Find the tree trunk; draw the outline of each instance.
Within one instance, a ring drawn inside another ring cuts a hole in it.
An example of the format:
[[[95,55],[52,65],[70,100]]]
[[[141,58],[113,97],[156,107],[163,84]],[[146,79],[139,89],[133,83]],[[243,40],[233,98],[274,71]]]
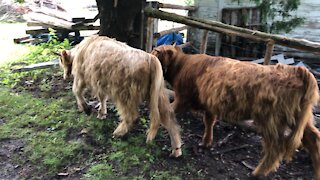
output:
[[[120,41],[125,42],[129,45],[138,48],[142,49],[143,47],[144,18],[142,12],[142,10],[146,4],[145,0],[96,0],[99,12],[100,18],[100,29],[99,36],[106,36],[110,37],[115,38]]]

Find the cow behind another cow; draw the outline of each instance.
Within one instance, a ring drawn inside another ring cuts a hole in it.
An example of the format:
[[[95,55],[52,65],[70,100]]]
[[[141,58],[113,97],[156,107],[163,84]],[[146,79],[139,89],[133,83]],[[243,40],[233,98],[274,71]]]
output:
[[[244,120],[253,119],[258,131],[263,136],[263,157],[254,171],[252,175],[265,175],[277,169],[281,160],[285,160],[290,161],[295,151],[301,144],[301,139],[304,146],[310,153],[316,178],[320,180],[320,134],[318,129],[314,126],[312,109],[319,99],[317,82],[313,75],[304,67],[298,67],[283,65],[276,65],[264,66],[247,62],[243,62],[227,58],[210,56],[202,54],[192,55],[184,54],[179,47],[165,45],[155,48],[152,52],[161,62],[165,79],[172,85],[175,92],[175,99],[172,104],[175,111],[182,111],[187,109],[200,110],[205,111],[205,116],[204,120],[205,128],[202,143],[205,146],[212,146],[212,130],[214,125],[218,118],[224,120],[236,123]],[[291,130],[289,134],[284,133],[287,129]]]
[[[134,48],[110,38],[98,36],[93,36],[86,39],[74,48],[70,50],[65,50],[61,52],[60,64],[64,71],[64,77],[65,79],[73,75],[74,79],[73,87],[73,91],[76,97],[79,110],[89,113],[90,109],[85,100],[83,95],[85,88],[89,88],[94,96],[97,97],[101,104],[98,111],[98,118],[102,119],[106,118],[107,111],[106,106],[107,97],[116,104],[117,109],[120,116],[121,122],[113,133],[116,136],[122,136],[126,134],[134,122],[138,117],[138,105],[145,99],[149,100],[150,112],[150,126],[147,137],[147,141],[152,141],[156,135],[160,122],[168,131],[170,136],[172,148],[172,156],[176,157],[181,155],[181,144],[179,128],[176,122],[174,112],[170,105],[164,90],[164,85],[163,74],[160,62],[156,57],[143,51]]]

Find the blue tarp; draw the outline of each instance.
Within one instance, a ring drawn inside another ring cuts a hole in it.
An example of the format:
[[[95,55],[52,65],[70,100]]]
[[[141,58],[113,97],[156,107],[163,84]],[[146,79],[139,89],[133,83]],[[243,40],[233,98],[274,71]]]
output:
[[[178,45],[183,44],[183,38],[181,34],[175,33],[172,33],[164,35],[159,38],[158,38],[157,42],[157,46],[164,45],[170,45],[174,44],[175,41],[177,46]]]

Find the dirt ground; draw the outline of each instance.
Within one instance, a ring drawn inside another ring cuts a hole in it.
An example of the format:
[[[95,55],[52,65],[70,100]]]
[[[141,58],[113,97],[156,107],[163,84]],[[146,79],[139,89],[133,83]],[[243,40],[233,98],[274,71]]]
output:
[[[182,158],[176,159],[172,159],[165,155],[160,162],[152,167],[154,169],[185,169],[185,165],[191,162],[192,168],[196,169],[198,173],[204,174],[203,179],[252,179],[250,174],[260,159],[261,147],[261,137],[253,131],[224,123],[220,122],[214,127],[214,148],[200,150],[197,145],[200,141],[204,128],[200,118],[190,113],[183,113],[176,116],[182,128],[182,136],[184,144],[183,149],[188,152]],[[17,179],[17,173],[25,173],[27,177],[33,173],[28,164],[19,167],[15,162],[24,146],[24,142],[18,139],[10,139],[0,142],[0,179]],[[299,150],[295,155],[293,161],[288,164],[282,163],[278,171],[262,179],[313,179],[313,175],[312,171],[311,162],[307,153],[303,150]],[[36,82],[31,85],[27,85],[24,80],[19,83],[19,86],[30,92],[36,97],[55,98],[59,98],[58,92],[64,90],[67,85],[60,76],[50,76],[50,81],[54,82],[55,86],[51,88],[53,91],[46,92],[42,92],[39,87],[40,82]],[[193,179],[198,176],[187,171],[183,172],[182,179]],[[79,179],[83,175],[79,173],[67,178],[70,179]],[[140,110],[142,114],[148,114],[147,109],[143,107]],[[0,125],[6,121],[4,119],[0,119]],[[111,116],[116,116],[109,111]],[[16,88],[12,90],[19,92]],[[103,147],[95,147],[98,149]],[[166,143],[169,144],[168,140]]]

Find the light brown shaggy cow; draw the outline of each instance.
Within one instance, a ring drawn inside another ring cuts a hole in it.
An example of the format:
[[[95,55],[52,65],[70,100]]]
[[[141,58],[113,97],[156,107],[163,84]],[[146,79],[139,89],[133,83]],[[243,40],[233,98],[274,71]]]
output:
[[[163,75],[161,64],[156,57],[141,50],[136,49],[110,38],[98,36],[93,36],[86,39],[74,48],[70,50],[65,50],[61,52],[60,64],[64,71],[64,79],[68,78],[72,74],[74,78],[73,89],[78,105],[79,111],[85,111],[88,113],[90,109],[84,98],[83,93],[86,88],[90,89],[93,95],[99,99],[100,105],[98,112],[98,118],[102,119],[106,118],[107,111],[106,106],[107,97],[116,104],[117,109],[120,116],[121,122],[113,133],[116,136],[122,136],[126,134],[134,122],[138,117],[138,105],[145,99],[149,100],[150,112],[150,127],[147,133],[147,142],[152,141],[156,135],[160,122],[168,131],[170,136],[172,148],[172,156],[178,157],[182,154],[179,127],[176,122],[174,112],[170,105],[169,100],[165,93]]]
[[[318,129],[314,126],[312,110],[313,106],[317,103],[319,98],[318,91],[318,86],[315,78],[306,68],[283,65],[276,65],[264,66],[248,62],[243,62],[227,58],[210,56],[202,54],[192,55],[184,54],[179,47],[166,45],[155,48],[151,53],[156,55],[162,64],[165,79],[172,85],[175,92],[175,97],[172,105],[176,111],[182,111],[188,109],[205,111],[205,116],[204,120],[205,128],[202,143],[205,146],[212,146],[212,130],[214,125],[218,118],[224,120],[236,123],[244,120],[253,119],[258,132],[263,136],[263,157],[254,171],[252,175],[265,175],[277,169],[280,161],[284,159],[290,161],[295,151],[301,144],[301,140],[306,149],[310,152],[316,177],[320,180],[320,134]],[[283,133],[289,128],[290,133]]]

